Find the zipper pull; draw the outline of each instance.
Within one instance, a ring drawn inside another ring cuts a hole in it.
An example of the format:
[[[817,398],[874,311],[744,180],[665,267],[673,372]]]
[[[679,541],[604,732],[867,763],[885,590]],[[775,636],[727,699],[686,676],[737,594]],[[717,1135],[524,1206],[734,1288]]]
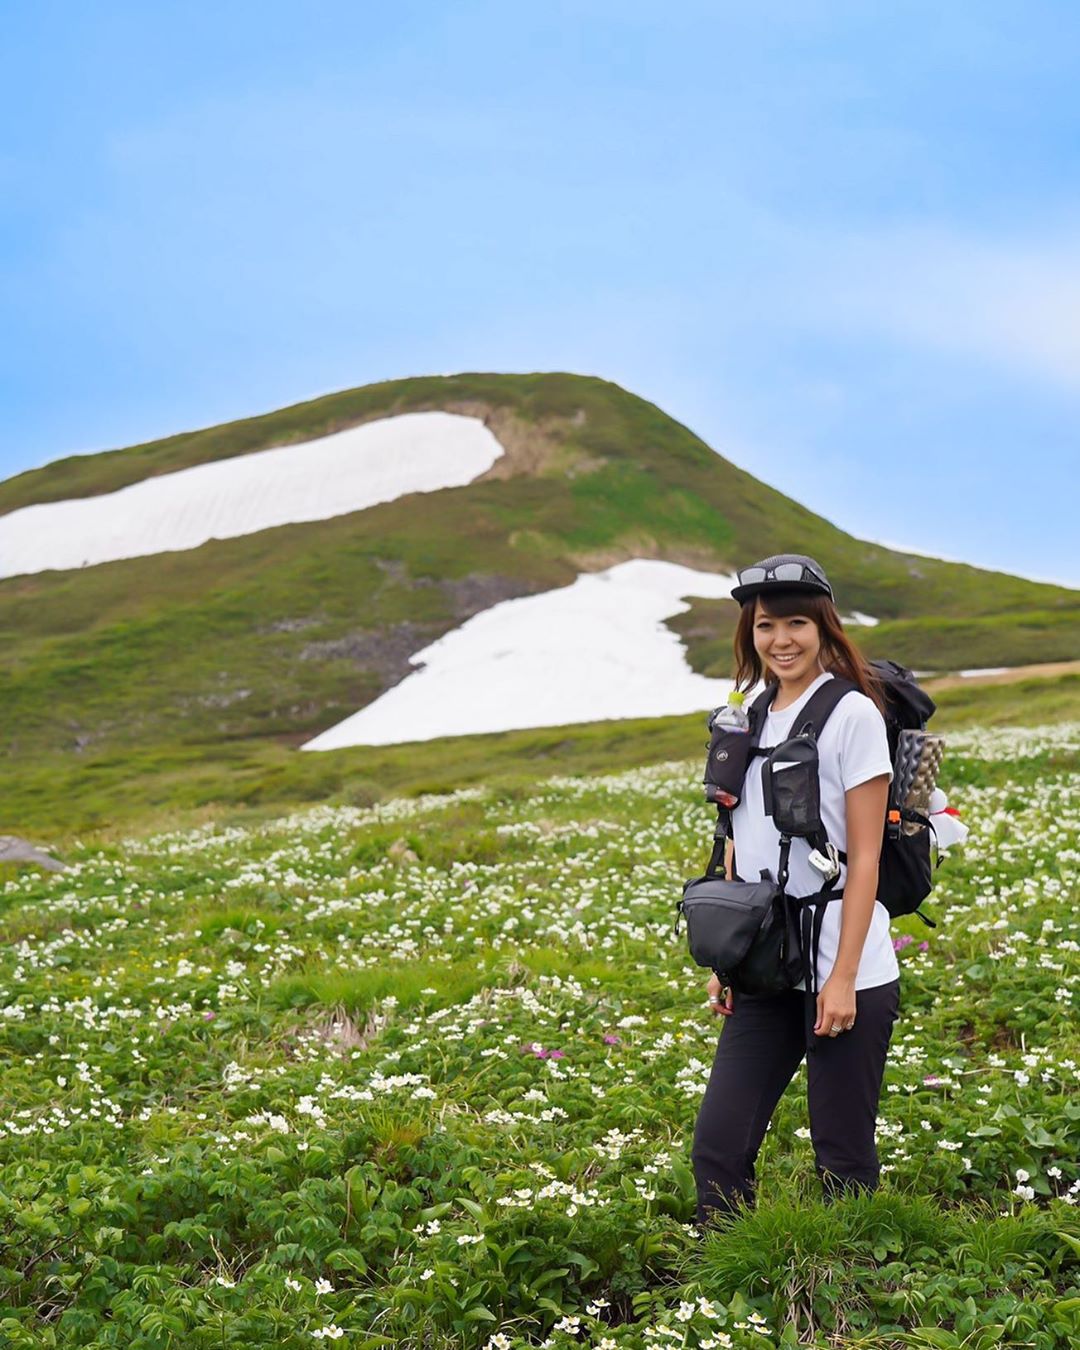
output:
[[[677,937],[680,931],[680,919],[683,912],[683,901],[681,900],[676,903],[676,917],[674,927],[674,935]]]

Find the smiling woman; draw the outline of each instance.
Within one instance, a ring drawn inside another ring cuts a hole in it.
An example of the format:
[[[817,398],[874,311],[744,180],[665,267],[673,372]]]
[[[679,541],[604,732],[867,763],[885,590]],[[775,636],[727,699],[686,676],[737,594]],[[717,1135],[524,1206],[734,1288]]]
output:
[[[732,593],[742,606],[735,639],[737,687],[750,688],[764,678],[767,696],[758,757],[751,757],[730,824],[726,871],[736,881],[735,840],[742,877],[772,879],[785,894],[813,907],[817,944],[808,951],[806,925],[801,940],[803,967],[811,975],[774,992],[739,992],[737,1010],[733,991],[714,973],[708,984],[711,1011],[727,1018],[697,1122],[693,1152],[700,1222],[754,1198],[754,1162],[778,1100],[805,1056],[808,1061],[808,1096],[816,1165],[827,1198],[850,1188],[875,1189],[879,1177],[874,1125],[887,1051],[899,1005],[898,963],[889,937],[889,912],[877,897],[879,856],[892,767],[877,678],[843,631],[829,582],[816,561],[797,555],[782,555],[743,570]],[[816,727],[817,804],[795,803],[817,817],[832,848],[832,857],[822,857],[815,837],[797,837],[783,820],[776,774],[785,766],[769,761],[768,780],[763,770],[764,747],[802,745],[791,737],[813,735]],[[821,726],[815,718],[816,692],[838,677],[849,686]]]

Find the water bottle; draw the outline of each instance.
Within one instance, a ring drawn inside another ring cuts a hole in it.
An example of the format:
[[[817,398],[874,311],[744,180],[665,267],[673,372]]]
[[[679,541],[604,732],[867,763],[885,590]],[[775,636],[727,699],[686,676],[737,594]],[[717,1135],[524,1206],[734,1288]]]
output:
[[[710,719],[709,727],[715,737],[718,732],[725,732],[731,734],[750,734],[750,720],[744,707],[745,693],[733,689],[729,696],[728,703],[717,709]],[[739,800],[738,796],[714,785],[708,799],[730,809],[736,806]]]

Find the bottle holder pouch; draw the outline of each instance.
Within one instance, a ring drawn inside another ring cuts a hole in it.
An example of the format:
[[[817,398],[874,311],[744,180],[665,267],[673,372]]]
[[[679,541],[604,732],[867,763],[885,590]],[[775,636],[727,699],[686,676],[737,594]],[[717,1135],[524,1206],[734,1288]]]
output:
[[[685,917],[690,955],[698,965],[712,969],[725,984],[742,993],[778,993],[793,986],[802,977],[797,932],[782,893],[765,872],[757,883],[726,880],[712,875],[687,881],[677,907],[679,915]]]
[[[748,732],[737,732],[721,726],[712,726],[704,779],[706,799],[711,802],[721,801],[716,795],[717,789],[735,798],[742,797],[744,779],[751,759],[754,738]]]
[[[901,832],[896,838],[886,840],[880,854],[877,899],[884,904],[892,918],[914,912],[933,890],[932,828],[925,825],[912,835]]]
[[[763,806],[772,819],[781,835],[810,839],[821,832],[817,742],[810,736],[797,736],[775,746],[766,758],[762,770]]]

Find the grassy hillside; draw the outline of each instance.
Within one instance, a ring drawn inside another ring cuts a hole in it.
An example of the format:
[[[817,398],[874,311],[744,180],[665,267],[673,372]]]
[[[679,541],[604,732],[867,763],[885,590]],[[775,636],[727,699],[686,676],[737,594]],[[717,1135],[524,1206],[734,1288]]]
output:
[[[1078,800],[1067,766],[1076,730],[969,737],[946,765],[973,836],[938,872],[931,931],[912,915],[894,927],[902,996],[878,1113],[879,1192],[821,1205],[809,1135],[804,1064],[779,1102],[757,1162],[758,1208],[703,1232],[696,1228],[690,1140],[720,1027],[705,1005],[705,977],[671,928],[679,880],[702,866],[704,816],[679,766],[393,802],[368,810],[317,810],[255,828],[216,829],[72,849],[73,870],[51,879],[27,872],[0,887],[0,1036],[6,1108],[0,1115],[0,1343],[12,1350],[240,1350],[300,1350],[327,1341],[374,1350],[644,1350],[661,1345],[739,1350],[1020,1350],[1073,1350],[1080,1340],[1080,1112],[1076,1092],[1080,920],[1066,898]]]
[[[413,795],[478,786],[523,790],[556,774],[605,772],[689,759],[688,782],[695,782],[699,768],[692,762],[705,745],[702,715],[624,720],[444,739],[416,744],[299,754],[279,742],[255,738],[123,747],[110,752],[88,750],[81,756],[54,754],[34,758],[6,777],[0,808],[0,831],[24,834],[62,846],[79,834],[125,835],[135,829],[173,828],[205,822],[247,822],[319,801],[365,807],[393,795]],[[1080,720],[1080,676],[1072,674],[1056,679],[1031,679],[1004,686],[958,688],[938,693],[934,730],[955,731],[973,726],[1030,725]]]
[[[63,783],[71,795],[61,822],[74,822],[119,764],[166,766],[198,762],[278,764],[281,753],[366,704],[409,672],[408,655],[499,599],[567,584],[580,572],[634,556],[656,556],[720,570],[782,548],[811,552],[827,566],[846,609],[862,609],[885,621],[866,640],[925,669],[1080,657],[1078,593],[954,564],[912,557],[860,542],[733,466],[655,406],[601,380],[567,375],[463,375],[385,383],[335,395],[261,417],[123,450],[69,459],[0,484],[0,514],[34,502],[106,492],[155,473],[309,438],[392,413],[439,408],[483,416],[507,448],[507,458],[481,481],[424,498],[408,498],[335,520],[285,527],[180,553],[0,581],[1,815],[57,798],[41,781]],[[701,602],[682,620],[695,668],[724,670],[734,605]]]

